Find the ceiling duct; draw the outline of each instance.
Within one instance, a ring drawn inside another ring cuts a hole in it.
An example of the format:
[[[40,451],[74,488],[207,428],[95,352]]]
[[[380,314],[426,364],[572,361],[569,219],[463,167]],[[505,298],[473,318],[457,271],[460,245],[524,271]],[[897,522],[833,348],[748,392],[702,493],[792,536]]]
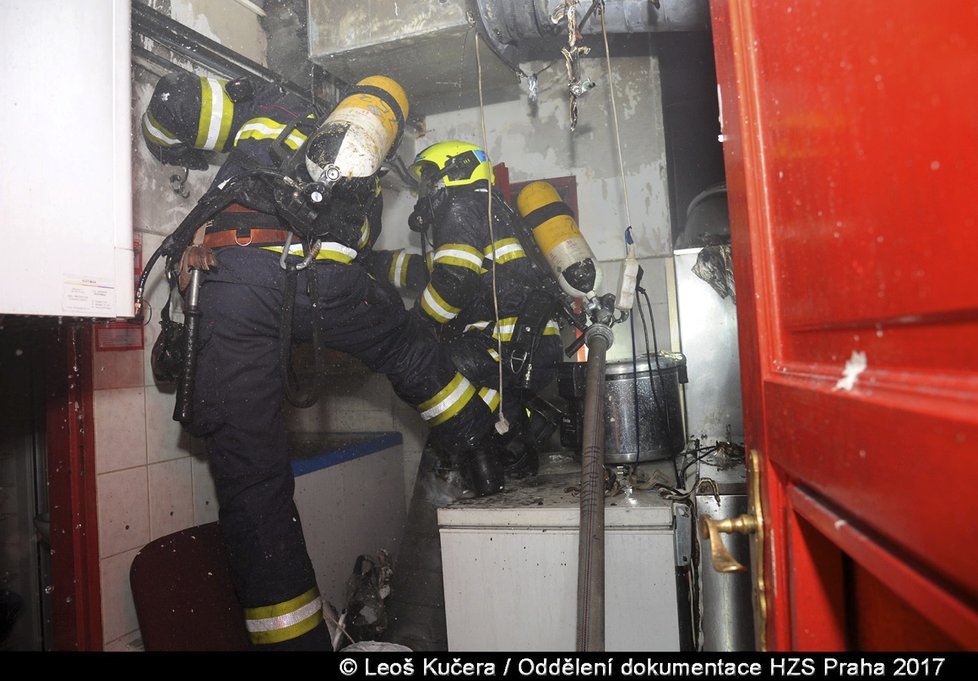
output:
[[[401,83],[411,100],[413,114],[420,116],[479,104],[478,64],[475,56],[476,31],[484,43],[481,53],[483,95],[486,102],[516,99],[522,94],[520,64],[532,60],[551,60],[560,56],[560,41],[566,41],[566,19],[555,24],[550,17],[563,6],[574,6],[580,34],[601,34],[601,10],[608,34],[707,30],[709,26],[709,0],[619,0],[566,2],[562,0],[360,0],[353,2],[330,0],[309,0],[309,59],[343,80],[354,82],[367,75],[384,74]]]
[[[139,2],[132,2],[131,7],[131,24],[133,53],[169,71],[181,68],[172,61],[154,53],[139,38],[147,38],[171,51],[174,57],[181,58],[220,77],[231,79],[248,76],[267,82],[275,82],[285,89],[306,100],[313,101],[311,88],[302,87],[215,41],[202,35],[164,14]]]
[[[672,31],[706,30],[709,25],[709,0],[609,0],[605,2],[590,0],[579,0],[569,3],[559,0],[468,0],[469,10],[480,31],[503,61],[515,69],[532,55],[526,49],[536,40],[566,35],[566,20],[561,20],[564,10],[571,5],[576,6],[577,28],[582,35],[601,34],[602,22],[597,12],[604,11],[604,28],[610,34],[627,34]]]

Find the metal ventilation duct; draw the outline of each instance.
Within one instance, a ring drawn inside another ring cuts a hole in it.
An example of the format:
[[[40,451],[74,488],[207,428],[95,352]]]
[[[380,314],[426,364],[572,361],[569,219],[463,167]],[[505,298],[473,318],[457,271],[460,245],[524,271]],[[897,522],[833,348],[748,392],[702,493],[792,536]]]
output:
[[[138,2],[132,2],[131,9],[132,50],[134,54],[169,71],[182,68],[145,47],[139,38],[147,38],[171,51],[175,55],[203,68],[215,75],[228,79],[249,76],[262,81],[279,83],[283,88],[302,98],[313,101],[314,96],[310,88],[300,86],[277,73],[245,57],[214,40],[210,39],[151,7]]]
[[[564,4],[563,0],[357,0],[309,0],[309,60],[345,81],[354,82],[367,75],[384,74],[394,78],[405,88],[412,103],[412,118],[478,104],[479,71],[475,53],[476,31],[483,42],[479,55],[482,65],[483,94],[487,102],[518,98],[521,93],[519,63],[536,59],[549,60],[559,56],[560,41],[566,37],[566,22],[552,23],[550,16]],[[609,34],[707,30],[709,26],[709,0],[608,0],[604,3],[580,0],[575,4],[579,30],[583,35],[601,33],[600,9],[603,5],[605,25]],[[543,54],[540,47],[545,43],[553,48]]]

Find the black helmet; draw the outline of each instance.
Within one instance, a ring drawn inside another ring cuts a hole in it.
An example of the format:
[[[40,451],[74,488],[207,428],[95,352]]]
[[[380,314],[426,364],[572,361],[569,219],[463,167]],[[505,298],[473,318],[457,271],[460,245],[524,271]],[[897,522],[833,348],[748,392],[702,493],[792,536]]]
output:
[[[142,133],[148,148],[162,163],[202,170],[207,168],[208,163],[201,151],[225,152],[233,143],[234,135],[243,121],[236,119],[235,103],[227,92],[228,82],[217,78],[201,77],[185,72],[178,72],[163,76],[157,84],[148,107],[142,118]]]

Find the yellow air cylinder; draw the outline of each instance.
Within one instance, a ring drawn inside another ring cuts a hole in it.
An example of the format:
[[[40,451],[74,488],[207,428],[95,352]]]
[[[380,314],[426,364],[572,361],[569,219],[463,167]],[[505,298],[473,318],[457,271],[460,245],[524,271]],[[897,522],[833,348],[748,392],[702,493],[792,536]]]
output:
[[[545,256],[563,291],[574,298],[591,298],[596,296],[596,290],[601,284],[601,273],[594,255],[579,229],[571,209],[560,197],[553,185],[544,181],[535,181],[525,186],[516,197],[517,210],[531,228],[535,241]]]
[[[306,167],[313,181],[332,183],[344,178],[364,178],[375,174],[385,159],[397,146],[409,112],[409,104],[405,91],[397,82],[385,76],[370,76],[358,82],[353,91],[336,106],[324,122],[310,137],[305,147]]]

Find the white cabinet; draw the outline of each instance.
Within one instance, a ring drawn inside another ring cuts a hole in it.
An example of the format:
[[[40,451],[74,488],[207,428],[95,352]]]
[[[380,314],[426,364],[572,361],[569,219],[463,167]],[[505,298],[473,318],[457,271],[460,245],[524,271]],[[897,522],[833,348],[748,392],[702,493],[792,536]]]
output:
[[[3,0],[0,4],[0,154],[0,314],[111,318],[133,316],[134,280],[132,216],[130,62],[130,2],[121,0],[82,2],[75,0]]]
[[[493,497],[458,502],[438,510],[449,650],[456,651],[574,651],[576,643],[579,501],[570,489],[580,484],[580,463],[543,466],[539,475]],[[680,644],[671,504],[652,491],[637,491],[605,499],[605,646],[608,651],[678,651]]]

